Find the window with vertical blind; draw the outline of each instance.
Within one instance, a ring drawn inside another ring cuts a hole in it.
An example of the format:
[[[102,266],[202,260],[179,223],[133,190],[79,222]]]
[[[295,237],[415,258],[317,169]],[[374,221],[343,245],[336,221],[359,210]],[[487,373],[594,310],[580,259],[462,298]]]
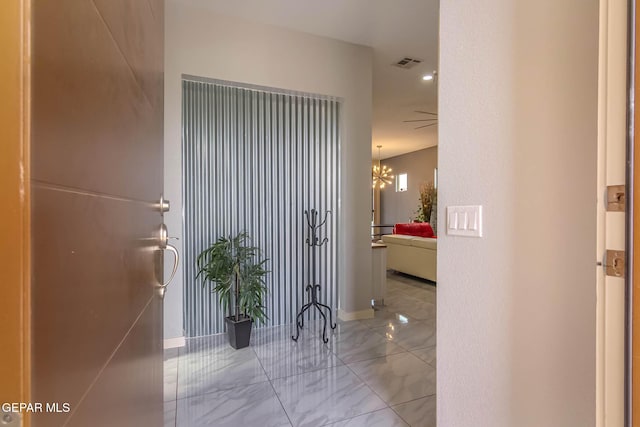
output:
[[[220,237],[246,231],[268,260],[267,293],[265,304],[270,325],[293,323],[298,309],[308,300],[304,289],[312,280],[308,267],[310,261],[305,242],[307,234],[304,210],[332,211],[325,230],[330,242],[318,254],[317,262],[319,267],[315,281],[322,286],[320,299],[333,308],[337,307],[339,193],[340,100],[326,96],[294,93],[278,90],[184,76],[183,81],[182,143],[184,239],[184,323],[186,336],[198,336],[223,332],[226,313],[222,313],[215,295],[197,279],[196,259],[199,253]]]

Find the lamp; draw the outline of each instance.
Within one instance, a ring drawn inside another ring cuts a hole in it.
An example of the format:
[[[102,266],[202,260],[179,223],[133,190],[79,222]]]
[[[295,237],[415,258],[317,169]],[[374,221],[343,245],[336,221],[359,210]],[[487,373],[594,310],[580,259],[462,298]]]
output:
[[[382,189],[388,184],[392,184],[394,176],[389,174],[392,170],[391,168],[387,168],[387,166],[381,166],[380,153],[381,145],[377,145],[378,151],[378,164],[373,166],[372,175],[372,188],[376,188],[376,186]]]

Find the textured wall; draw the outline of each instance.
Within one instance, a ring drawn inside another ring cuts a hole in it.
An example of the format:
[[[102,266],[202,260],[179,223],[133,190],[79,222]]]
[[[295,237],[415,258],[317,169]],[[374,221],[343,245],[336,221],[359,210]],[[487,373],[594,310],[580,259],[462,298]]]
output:
[[[439,98],[439,214],[442,219],[446,206],[474,204],[484,205],[484,237],[479,239],[438,235],[438,425],[443,427],[586,426],[595,424],[595,269],[597,100],[598,38],[598,0],[487,0],[442,0],[441,5],[441,32]]]

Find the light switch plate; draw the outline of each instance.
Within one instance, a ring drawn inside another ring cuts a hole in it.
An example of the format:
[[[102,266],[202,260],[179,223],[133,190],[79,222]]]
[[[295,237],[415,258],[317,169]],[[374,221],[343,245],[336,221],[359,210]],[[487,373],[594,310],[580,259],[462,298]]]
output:
[[[470,206],[453,206],[447,207],[447,234],[449,235],[471,237],[482,237],[482,205],[472,205]]]

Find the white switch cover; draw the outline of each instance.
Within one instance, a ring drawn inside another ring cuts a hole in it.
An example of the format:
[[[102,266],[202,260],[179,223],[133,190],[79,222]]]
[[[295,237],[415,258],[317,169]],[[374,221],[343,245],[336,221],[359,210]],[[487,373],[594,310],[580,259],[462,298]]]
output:
[[[447,207],[447,234],[450,235],[470,237],[482,237],[482,205],[475,205],[473,206],[453,206]]]

